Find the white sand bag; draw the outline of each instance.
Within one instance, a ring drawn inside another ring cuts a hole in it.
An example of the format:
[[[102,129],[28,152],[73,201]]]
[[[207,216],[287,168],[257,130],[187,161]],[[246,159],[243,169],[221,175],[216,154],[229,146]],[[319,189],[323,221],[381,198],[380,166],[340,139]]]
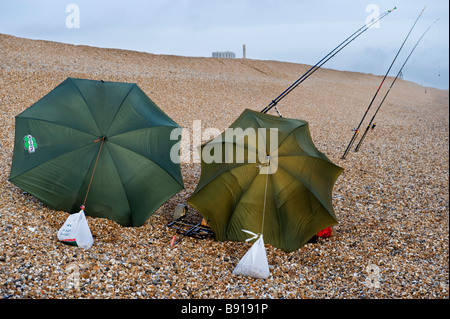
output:
[[[234,275],[241,275],[256,278],[266,279],[270,274],[264,243],[262,234],[256,242],[255,242],[249,250],[243,257],[235,268],[233,272]]]
[[[85,249],[89,249],[93,244],[93,238],[86,219],[85,214],[83,209],[79,213],[71,214],[67,219],[63,226],[59,230],[57,236],[59,241],[69,245],[80,247]]]

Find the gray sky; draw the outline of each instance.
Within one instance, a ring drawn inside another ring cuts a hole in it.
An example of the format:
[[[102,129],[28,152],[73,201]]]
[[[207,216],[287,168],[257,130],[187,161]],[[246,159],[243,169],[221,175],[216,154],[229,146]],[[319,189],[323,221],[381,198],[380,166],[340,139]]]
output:
[[[403,70],[403,78],[422,85],[449,89],[449,5],[447,0],[399,0],[395,1],[373,0],[310,1],[302,0],[137,0],[120,1],[116,0],[0,0],[0,33],[34,39],[40,39],[67,43],[142,51],[157,54],[210,57],[214,51],[233,51],[241,59],[243,43],[247,48],[247,58],[302,63],[313,65],[341,42],[364,24],[367,18],[376,14],[373,8],[378,9],[380,14],[396,6],[399,8],[380,21],[379,27],[368,30],[323,66],[328,68],[384,75],[407,34],[421,10],[427,6],[390,73],[395,76],[412,48],[426,28],[438,18],[440,19],[421,42]],[[79,27],[74,26],[76,11],[66,12],[67,5],[75,4],[79,10]]]

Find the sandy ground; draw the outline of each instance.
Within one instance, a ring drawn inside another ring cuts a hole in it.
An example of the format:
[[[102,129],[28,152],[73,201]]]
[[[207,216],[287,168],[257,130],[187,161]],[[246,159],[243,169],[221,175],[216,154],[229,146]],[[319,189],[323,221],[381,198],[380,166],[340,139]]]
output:
[[[260,110],[310,68],[306,65],[246,59],[229,60],[155,55],[130,51],[112,50],[22,39],[0,34],[0,117],[2,129],[0,135],[0,298],[209,298],[273,298],[277,299],[324,298],[403,298],[448,299],[449,295],[449,185],[449,92],[420,86],[403,80],[397,82],[377,117],[375,130],[370,132],[360,152],[351,151],[344,161],[341,157],[352,135],[381,81],[381,76],[321,69],[278,104],[284,117],[303,119],[309,122],[312,138],[319,150],[344,169],[334,188],[333,203],[340,224],[335,227],[335,236],[287,254],[266,244],[271,275],[265,280],[232,275],[232,271],[249,247],[248,243],[218,242],[213,239],[200,240],[187,237],[174,247],[169,244],[176,232],[167,226],[177,205],[185,203],[196,187],[200,176],[200,165],[195,163],[181,164],[185,189],[164,204],[141,228],[124,228],[109,220],[87,218],[94,237],[94,246],[88,250],[67,246],[57,241],[56,234],[69,214],[52,210],[8,181],[14,142],[14,117],[37,101],[68,77],[137,83],[156,104],[180,125],[192,132],[194,120],[201,120],[202,128],[226,129],[245,108]],[[196,221],[202,217],[190,207],[189,218]],[[381,91],[381,97],[392,81],[390,77]]]

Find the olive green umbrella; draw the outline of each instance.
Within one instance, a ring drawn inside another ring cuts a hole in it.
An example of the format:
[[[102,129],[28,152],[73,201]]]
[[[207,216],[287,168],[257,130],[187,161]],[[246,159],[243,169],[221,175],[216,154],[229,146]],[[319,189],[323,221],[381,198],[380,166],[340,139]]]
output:
[[[283,118],[265,114],[247,109],[241,115],[228,129],[216,138],[201,146],[201,177],[196,189],[188,202],[192,206],[203,216],[215,233],[217,240],[243,241],[248,239],[248,232],[264,234],[264,241],[287,252],[295,250],[307,243],[309,239],[322,229],[338,223],[332,207],[332,190],[337,179],[343,170],[334,164],[314,146],[310,135],[308,123],[300,120]]]
[[[136,84],[68,78],[40,100],[17,116],[15,122],[15,139],[10,181],[52,208],[73,213],[78,212],[82,205],[86,206],[85,211],[86,215],[111,219],[125,226],[140,226],[165,202],[183,188],[180,166],[170,159],[171,148],[179,141],[170,139],[171,131],[180,127],[160,109],[150,99]]]

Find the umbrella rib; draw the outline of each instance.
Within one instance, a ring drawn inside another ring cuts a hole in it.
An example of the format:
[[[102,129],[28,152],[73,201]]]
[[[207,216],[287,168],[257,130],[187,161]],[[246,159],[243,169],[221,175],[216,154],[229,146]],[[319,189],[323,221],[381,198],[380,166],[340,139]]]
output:
[[[160,168],[168,174],[175,182],[179,183],[175,177],[174,179],[174,176],[160,165],[149,158],[139,153],[128,148],[123,146],[116,143],[114,143],[109,140],[107,141],[112,144],[113,144],[118,147],[122,148],[128,151],[136,154],[152,163]]]
[[[280,147],[283,142],[287,139],[287,137],[297,130],[303,127],[309,123],[302,121],[299,125],[288,134],[286,136],[281,142],[280,140],[278,144],[278,148]],[[266,126],[261,123],[259,118],[254,114],[252,112],[253,117],[257,123],[261,128],[264,128]],[[281,120],[285,120],[287,119],[283,119]],[[301,120],[297,120],[295,121],[299,121]],[[257,113],[260,114],[262,113]],[[278,117],[277,120],[279,119]]]
[[[33,120],[40,121],[53,124],[54,125],[56,125],[69,128],[74,130],[80,132],[90,135],[95,138],[97,138],[97,136],[92,134],[92,133],[84,131],[74,127],[66,125],[67,124],[62,124],[54,122],[48,120],[31,117],[18,116],[17,118],[29,120]]]
[[[72,78],[70,78],[71,81],[79,93],[85,103],[85,104],[89,111],[99,130],[99,131],[101,135],[100,128],[100,127],[97,121],[92,112],[91,107],[90,109],[89,105],[81,91]]]
[[[324,208],[326,211],[330,213],[322,201],[311,188],[306,185],[301,178],[299,179],[293,174],[288,170],[284,168],[279,165],[278,168],[279,170],[280,168],[284,171],[295,180],[302,184],[309,192],[311,194],[315,196],[315,197],[320,203]],[[334,219],[334,216],[333,217]]]
[[[228,172],[232,173],[231,172],[231,171],[248,165],[257,165],[254,163],[240,163],[240,165],[236,165],[236,163],[228,163],[226,167],[220,170],[217,171],[220,172],[214,175],[214,176],[209,178],[207,182],[204,185],[203,184],[199,190],[198,186],[200,185],[200,181],[198,184],[196,189],[194,193],[198,192],[199,191],[204,188],[212,182],[218,177]],[[202,181],[202,179],[199,180]]]
[[[47,160],[34,166],[30,167],[24,171],[17,175],[13,177],[10,177],[10,181],[11,180],[20,176],[30,171],[31,170],[36,168],[50,161],[53,161],[65,155],[69,154],[73,152],[79,152],[81,148],[84,148],[91,144],[91,142],[89,143],[84,145],[76,149],[68,151],[64,153],[60,154],[56,157],[49,160]]]
[[[309,211],[313,212],[313,208],[312,201],[314,194],[309,191],[309,189],[308,188],[309,193],[309,197],[308,195],[309,200],[308,203]],[[311,217],[307,219],[306,225],[310,226],[313,219]],[[284,206],[288,201],[286,200],[280,207],[280,208]],[[319,200],[320,205],[327,211],[326,209],[320,201]],[[335,216],[332,215],[333,219],[336,220]],[[292,197],[294,195],[292,194],[288,197]],[[284,232],[281,233],[284,234]]]
[[[245,192],[241,192],[241,194],[238,199],[235,206],[234,207],[233,212],[231,215],[230,220],[236,211],[236,209],[240,203],[243,196]],[[255,182],[256,178],[259,174],[259,170],[258,172],[252,179],[252,180],[249,185],[247,189],[251,187],[251,185]],[[228,170],[227,172],[232,175],[235,180],[237,180],[237,179],[231,171],[235,168]],[[228,233],[230,225],[229,222],[227,228],[226,232]],[[249,165],[251,164],[247,164],[245,165]]]
[[[259,119],[255,114],[251,113],[253,116],[253,118],[256,122],[259,127],[257,128],[263,128],[266,127],[262,124],[261,123],[259,120]],[[267,145],[267,141],[264,141],[264,145]],[[258,147],[260,145],[257,145],[257,149]],[[258,153],[259,149],[258,151],[255,153]],[[259,136],[258,137],[259,139]]]
[[[116,137],[126,133],[135,132],[141,130],[151,129],[158,128],[170,128],[170,126],[159,125],[157,126],[149,126],[141,128],[132,129],[130,130],[121,132],[114,135],[108,136],[108,138]],[[118,144],[114,143],[115,144],[117,145]],[[175,125],[174,127],[176,128]]]
[[[328,160],[321,157],[309,154],[291,154],[289,155],[278,155],[278,158],[282,158],[297,157],[313,158],[317,160],[320,160],[328,164],[335,166],[335,167],[340,169],[341,168],[332,162]]]
[[[221,174],[221,175],[227,172],[228,172],[234,176],[232,177],[236,176],[231,172],[233,171],[244,166],[258,166],[254,163],[245,163],[239,166],[232,167],[228,167],[228,169]],[[256,177],[259,175],[259,171],[253,178],[250,184],[251,185]]]
[[[128,197],[126,190],[121,177],[120,176],[120,174],[113,156],[111,156],[111,152],[110,152],[108,147],[108,143],[104,143],[106,144],[104,145],[107,150],[109,155],[111,159],[114,164],[116,171],[119,176],[120,181],[126,198],[127,200],[128,206],[131,212],[131,205],[129,200]],[[132,216],[130,216],[131,220],[132,218]],[[132,219],[131,221],[132,224]],[[111,143],[110,141],[109,143]]]
[[[323,160],[335,166],[337,166],[337,165],[330,161],[326,155],[316,148],[315,148],[319,154],[310,154],[305,151],[304,150],[305,154],[296,154],[284,155],[280,155],[278,152],[278,157],[292,157],[294,156],[299,157],[297,156],[306,157],[312,157]],[[304,127],[305,126],[299,126],[289,134],[279,143],[278,148],[278,150],[281,146],[283,142],[284,143],[291,134],[300,129]],[[303,151],[303,149],[302,146],[299,143],[299,145]],[[325,157],[323,157],[319,155],[323,155]]]
[[[295,133],[296,131],[301,129],[305,127],[305,125],[300,125],[302,126],[299,126],[293,130],[288,134],[286,136],[283,140],[279,142],[278,147],[279,148],[281,147],[284,142],[288,139],[288,137]],[[311,155],[314,156],[315,158],[315,155]],[[300,147],[302,146],[300,145],[299,145]]]
[[[137,86],[136,84],[133,84],[130,89],[129,91],[125,96],[122,101],[120,105],[117,109],[116,112],[109,125],[105,132],[106,132],[105,135],[108,133],[110,128],[116,117],[123,105],[126,99],[127,99],[130,94]]]
[[[202,145],[202,147],[208,145],[213,147],[217,145],[224,145],[225,147],[228,145],[233,145],[238,146],[238,144],[236,142],[232,141],[216,141],[212,140],[212,141],[206,143]],[[243,145],[239,145],[241,150],[248,151],[247,156],[250,156],[250,154],[254,154],[255,156],[255,158],[257,158],[259,154],[257,148],[249,148],[247,143]],[[233,152],[233,156],[238,154],[237,151],[237,147],[236,150],[236,154],[234,154],[234,149]],[[223,154],[221,155],[223,156],[227,153]]]
[[[108,134],[114,120],[128,97],[135,88],[139,88],[135,83],[134,85],[127,94],[121,103],[114,116],[112,121],[111,121],[110,125],[106,131]],[[150,124],[148,120],[136,111],[134,107],[130,104],[131,109],[136,115],[147,123]],[[171,127],[178,128],[179,126],[175,123],[174,122],[174,126],[164,125],[152,126],[150,127],[148,126],[144,128],[163,127]],[[131,129],[111,136],[116,136],[122,134],[133,131],[135,131],[135,129]]]
[[[304,121],[301,121],[296,128],[292,130],[280,141],[278,141],[278,145],[277,148],[279,149],[281,146],[291,134],[300,129],[306,127],[304,126],[309,124],[308,123]],[[259,117],[256,114],[252,113],[252,118],[253,118],[259,127],[257,128],[265,128],[265,127],[264,123],[261,122]],[[256,113],[259,115],[262,113]],[[267,141],[265,141],[266,143],[264,144],[267,144]],[[285,120],[287,119],[283,119],[281,120]],[[297,120],[295,121],[299,121],[301,120]]]

